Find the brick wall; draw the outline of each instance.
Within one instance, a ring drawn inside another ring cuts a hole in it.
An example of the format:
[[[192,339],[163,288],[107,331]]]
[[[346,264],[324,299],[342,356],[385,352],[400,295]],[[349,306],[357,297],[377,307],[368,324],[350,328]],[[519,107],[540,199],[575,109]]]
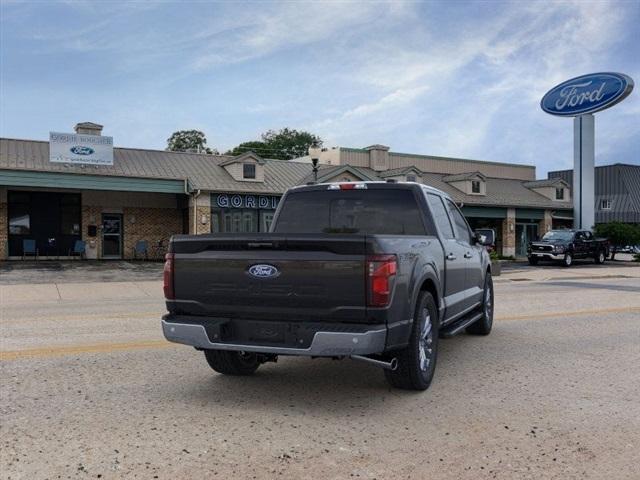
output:
[[[211,233],[211,208],[208,206],[197,206],[196,228],[194,232],[193,205],[189,209],[189,234],[202,234]],[[201,221],[204,219],[204,223]]]
[[[124,259],[134,259],[134,247],[139,240],[146,240],[148,244],[149,258],[161,259],[165,252],[169,239],[172,235],[182,233],[182,216],[180,210],[164,208],[130,207],[124,207],[122,211],[123,219],[123,248],[122,255]],[[92,206],[82,206],[82,238],[87,244],[87,258],[102,258],[102,233],[100,228],[103,211],[102,207]],[[97,237],[88,237],[87,232],[88,225],[98,225]],[[159,240],[162,240],[165,248],[157,250],[156,246]],[[104,213],[113,213],[113,209],[107,209]]]
[[[137,241],[144,240],[148,241],[149,253],[149,257],[159,259],[166,253],[166,247],[171,236],[182,232],[182,217],[181,213],[178,209],[125,207],[123,212],[124,234],[123,256],[126,260],[134,258],[134,248]],[[161,239],[165,248],[158,250],[156,246]]]
[[[87,258],[99,258],[101,250],[101,233],[99,228],[98,228],[96,237],[89,237],[87,227],[90,225],[95,225],[99,227],[101,223],[101,214],[102,210],[101,207],[83,205],[81,211],[81,219],[82,239],[86,244],[86,252]]]

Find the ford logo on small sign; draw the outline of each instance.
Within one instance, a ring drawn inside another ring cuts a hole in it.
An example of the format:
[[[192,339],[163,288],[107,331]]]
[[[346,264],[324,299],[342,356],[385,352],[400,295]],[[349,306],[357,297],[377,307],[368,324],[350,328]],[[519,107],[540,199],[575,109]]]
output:
[[[257,264],[249,267],[248,271],[247,271],[250,276],[257,278],[272,278],[276,277],[280,274],[279,270],[275,266],[267,264]]]
[[[626,98],[632,91],[634,84],[633,80],[628,76],[620,73],[604,72],[580,76],[564,82],[549,90],[541,100],[541,108],[549,114],[561,116],[576,116],[596,112],[611,107]]]
[[[73,154],[80,155],[90,155],[96,152],[93,148],[85,146],[74,146],[70,148],[70,150]]]

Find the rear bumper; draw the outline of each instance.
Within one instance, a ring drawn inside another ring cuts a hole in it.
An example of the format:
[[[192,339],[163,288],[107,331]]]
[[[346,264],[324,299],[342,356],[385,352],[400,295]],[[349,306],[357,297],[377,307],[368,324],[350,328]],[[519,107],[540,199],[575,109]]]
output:
[[[335,356],[362,355],[382,353],[385,349],[387,330],[384,325],[371,325],[369,330],[358,332],[330,331],[322,331],[321,326],[313,335],[310,345],[306,348],[296,348],[289,346],[236,342],[229,342],[211,341],[204,325],[192,322],[186,323],[181,323],[173,316],[167,315],[162,321],[162,327],[165,338],[169,341],[204,349],[239,351],[273,354],[311,356]]]

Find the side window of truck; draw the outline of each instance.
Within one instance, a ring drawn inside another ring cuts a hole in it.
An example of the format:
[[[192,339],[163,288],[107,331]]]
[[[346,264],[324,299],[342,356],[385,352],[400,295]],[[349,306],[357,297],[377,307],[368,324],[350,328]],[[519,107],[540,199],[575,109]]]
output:
[[[467,223],[460,211],[453,202],[447,199],[447,205],[457,233],[456,237],[460,240],[471,244],[471,233]]]
[[[445,239],[454,239],[454,234],[452,225],[444,204],[441,197],[432,193],[428,193],[427,196],[434,220],[437,225],[440,232]]]

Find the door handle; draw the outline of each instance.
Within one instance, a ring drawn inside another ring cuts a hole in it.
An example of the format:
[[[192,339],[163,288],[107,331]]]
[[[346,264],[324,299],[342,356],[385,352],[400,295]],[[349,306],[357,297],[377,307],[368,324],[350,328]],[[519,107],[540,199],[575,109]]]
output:
[[[455,260],[457,258],[453,253],[449,253],[446,257],[447,260]]]
[[[464,258],[469,259],[473,257],[473,254],[469,252],[467,252],[464,254]]]

